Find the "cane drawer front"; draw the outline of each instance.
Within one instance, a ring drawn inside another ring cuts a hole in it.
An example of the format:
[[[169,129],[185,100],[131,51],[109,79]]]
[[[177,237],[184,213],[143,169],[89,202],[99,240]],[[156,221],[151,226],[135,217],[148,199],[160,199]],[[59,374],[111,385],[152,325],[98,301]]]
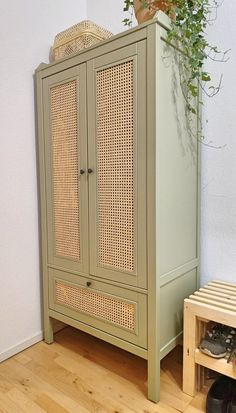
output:
[[[147,316],[147,296],[141,293],[88,278],[67,273],[57,270],[49,269],[49,307],[53,310],[113,335],[144,348],[147,348],[147,324],[146,320]]]

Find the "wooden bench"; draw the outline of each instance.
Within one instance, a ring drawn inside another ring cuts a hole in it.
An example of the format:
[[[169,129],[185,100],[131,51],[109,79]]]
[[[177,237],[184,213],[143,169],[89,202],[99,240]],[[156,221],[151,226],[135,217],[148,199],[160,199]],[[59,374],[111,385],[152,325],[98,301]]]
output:
[[[207,328],[207,323],[211,321],[236,328],[236,284],[227,283],[222,281],[212,281],[184,300],[184,346],[183,369],[183,391],[193,397],[199,388],[201,366],[205,367],[230,377],[236,378],[236,374],[233,369],[232,363],[227,363],[226,358],[216,359],[202,353],[198,348],[202,337],[203,337]]]

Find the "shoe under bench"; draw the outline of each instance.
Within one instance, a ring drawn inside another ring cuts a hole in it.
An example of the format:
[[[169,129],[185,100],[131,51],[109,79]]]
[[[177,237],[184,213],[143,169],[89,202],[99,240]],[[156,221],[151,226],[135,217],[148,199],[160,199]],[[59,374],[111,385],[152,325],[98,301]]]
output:
[[[234,372],[232,363],[227,363],[227,358],[216,359],[202,353],[199,349],[199,345],[201,340],[204,335],[207,328],[207,324],[211,321],[236,328],[236,284],[228,283],[223,281],[213,280],[190,296],[184,300],[184,345],[183,368],[183,391],[187,394],[193,397],[200,388],[202,379],[202,368],[207,368],[215,371],[232,378],[236,379],[236,373]]]

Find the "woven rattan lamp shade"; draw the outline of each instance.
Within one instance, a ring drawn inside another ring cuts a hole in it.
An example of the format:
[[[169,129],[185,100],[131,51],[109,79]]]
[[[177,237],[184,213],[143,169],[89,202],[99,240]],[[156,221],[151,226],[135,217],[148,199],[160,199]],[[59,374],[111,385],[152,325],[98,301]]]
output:
[[[85,20],[61,32],[55,36],[53,48],[55,61],[62,58],[96,44],[97,43],[112,36],[112,33],[105,29],[88,20]]]

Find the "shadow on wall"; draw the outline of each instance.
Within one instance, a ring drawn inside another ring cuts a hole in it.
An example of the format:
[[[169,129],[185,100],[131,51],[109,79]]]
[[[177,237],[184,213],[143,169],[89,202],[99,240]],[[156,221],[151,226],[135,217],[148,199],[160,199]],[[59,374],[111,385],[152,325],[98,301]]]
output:
[[[165,67],[171,69],[171,87],[172,99],[174,104],[175,116],[177,128],[177,133],[181,148],[183,157],[187,156],[187,153],[191,154],[191,158],[194,165],[197,161],[197,146],[196,142],[198,138],[198,133],[197,129],[198,119],[197,115],[193,114],[188,110],[187,105],[186,93],[185,88],[186,88],[184,80],[186,77],[185,73],[181,72],[180,67],[180,61],[179,50],[177,50],[173,47],[166,43],[164,49],[164,55],[162,58]],[[193,102],[193,106],[197,106],[197,101]]]

